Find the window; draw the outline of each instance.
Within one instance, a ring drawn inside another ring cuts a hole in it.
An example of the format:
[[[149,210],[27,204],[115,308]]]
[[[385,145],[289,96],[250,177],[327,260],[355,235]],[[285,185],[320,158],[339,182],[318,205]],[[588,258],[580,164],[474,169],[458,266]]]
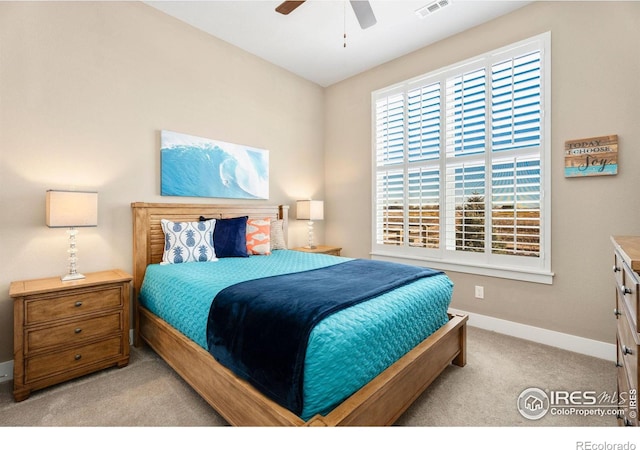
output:
[[[372,98],[373,111],[374,197],[372,255],[376,257],[420,260],[433,267],[551,284],[550,257],[550,35],[546,33],[427,75],[374,92]]]

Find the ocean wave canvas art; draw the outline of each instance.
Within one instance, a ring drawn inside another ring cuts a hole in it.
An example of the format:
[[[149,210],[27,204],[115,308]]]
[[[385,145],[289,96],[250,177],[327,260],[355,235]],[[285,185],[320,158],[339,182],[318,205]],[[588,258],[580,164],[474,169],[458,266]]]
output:
[[[266,150],[163,130],[161,134],[161,196],[178,196],[246,199],[269,199],[269,154]]]

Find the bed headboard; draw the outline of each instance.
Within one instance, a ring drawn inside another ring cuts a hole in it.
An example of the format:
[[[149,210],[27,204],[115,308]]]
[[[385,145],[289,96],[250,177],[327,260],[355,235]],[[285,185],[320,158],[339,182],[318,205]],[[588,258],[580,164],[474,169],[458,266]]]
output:
[[[147,265],[161,262],[164,246],[164,236],[161,226],[161,219],[167,219],[173,221],[198,221],[200,216],[204,216],[208,218],[230,218],[242,216],[248,216],[252,218],[262,218],[283,219],[284,235],[287,240],[288,220],[288,205],[273,206],[241,204],[242,205],[226,204],[219,205],[209,204],[148,203],[138,202],[131,203],[133,222],[133,267],[134,299],[136,299],[143,281]]]

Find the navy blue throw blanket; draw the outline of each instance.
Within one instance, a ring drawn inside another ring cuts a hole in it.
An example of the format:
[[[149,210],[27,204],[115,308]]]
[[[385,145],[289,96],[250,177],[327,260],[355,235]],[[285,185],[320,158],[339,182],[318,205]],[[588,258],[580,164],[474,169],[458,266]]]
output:
[[[429,269],[394,263],[361,259],[355,259],[331,266],[307,271],[269,277],[239,283],[224,289],[217,294],[210,309],[207,328],[207,340],[209,351],[219,362],[250,383],[270,398],[299,416],[302,414],[304,361],[308,339],[314,326],[329,315],[348,307],[372,298],[420,278],[432,276],[442,272]]]

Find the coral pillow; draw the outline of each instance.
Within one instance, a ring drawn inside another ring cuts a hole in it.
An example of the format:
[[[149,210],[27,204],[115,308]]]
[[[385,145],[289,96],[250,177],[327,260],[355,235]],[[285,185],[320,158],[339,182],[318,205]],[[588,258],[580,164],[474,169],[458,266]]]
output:
[[[255,255],[267,255],[271,254],[270,238],[271,230],[271,218],[259,219],[251,218],[247,220],[246,239],[247,253]]]

